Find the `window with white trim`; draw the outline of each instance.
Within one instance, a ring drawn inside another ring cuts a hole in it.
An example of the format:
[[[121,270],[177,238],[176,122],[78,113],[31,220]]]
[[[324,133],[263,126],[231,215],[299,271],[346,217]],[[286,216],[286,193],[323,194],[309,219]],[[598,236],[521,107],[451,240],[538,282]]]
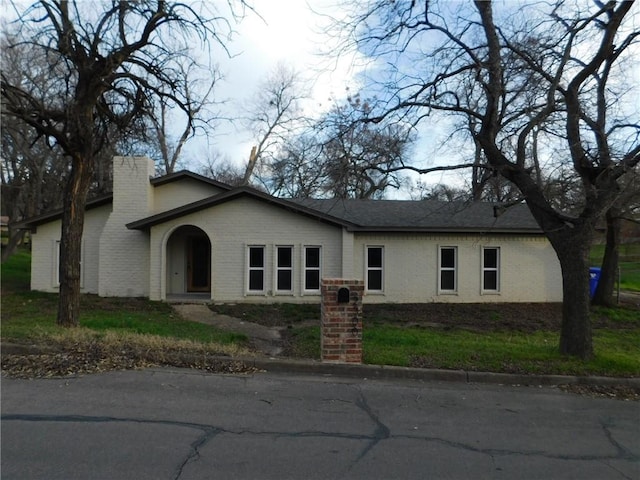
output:
[[[457,247],[439,247],[439,291],[443,293],[455,293],[457,290]]]
[[[369,292],[382,292],[384,289],[384,247],[380,246],[366,246],[366,290]]]
[[[54,252],[53,253],[54,262],[52,276],[52,282],[54,287],[60,287],[60,248],[61,240],[55,240],[53,247]]]
[[[500,251],[499,247],[483,247],[482,252],[482,288],[483,292],[492,292],[494,293],[499,292],[500,288],[499,267],[500,263]]]
[[[60,287],[60,252],[61,240],[54,240],[53,245],[53,257],[52,286],[55,287]],[[84,269],[83,265],[84,253],[84,242],[82,242],[81,247],[80,274],[80,288],[84,288]]]
[[[293,288],[293,247],[289,246],[278,246],[276,249],[276,292],[292,292]]]
[[[262,293],[265,289],[265,246],[248,246],[248,291],[251,293]]]
[[[304,246],[304,269],[303,290],[306,292],[318,292],[320,289],[321,267],[321,247],[317,246]]]

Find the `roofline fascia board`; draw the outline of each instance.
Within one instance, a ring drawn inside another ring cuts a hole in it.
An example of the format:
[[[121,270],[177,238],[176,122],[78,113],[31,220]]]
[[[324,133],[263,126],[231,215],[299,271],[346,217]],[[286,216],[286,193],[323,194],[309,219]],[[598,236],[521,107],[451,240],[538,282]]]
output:
[[[150,183],[155,187],[174,182],[185,178],[189,178],[229,191],[233,189],[233,187],[229,185],[196,173],[185,170],[184,170],[150,179]]]
[[[32,230],[39,225],[60,219],[62,219],[63,209],[56,209],[54,211],[31,218],[21,222],[17,222],[14,226],[14,228],[25,230]],[[113,199],[113,195],[110,192],[109,194],[105,194],[88,201],[86,202],[85,211],[111,203]]]
[[[508,235],[508,234],[544,236],[544,232],[539,229],[530,229],[516,228],[510,229],[502,227],[494,229],[486,228],[450,228],[444,227],[440,228],[436,227],[357,227],[351,228],[347,228],[349,232],[360,233],[413,233],[454,234],[462,234],[466,233],[471,234],[501,234]]]
[[[190,178],[222,189],[228,191],[234,189],[229,185],[215,180],[186,170],[150,179],[150,184],[155,187],[159,186],[186,178]],[[14,228],[26,230],[32,230],[39,225],[62,218],[63,209],[57,209],[50,212],[15,223]],[[89,210],[106,204],[113,201],[113,192],[96,197],[87,202],[85,210]]]

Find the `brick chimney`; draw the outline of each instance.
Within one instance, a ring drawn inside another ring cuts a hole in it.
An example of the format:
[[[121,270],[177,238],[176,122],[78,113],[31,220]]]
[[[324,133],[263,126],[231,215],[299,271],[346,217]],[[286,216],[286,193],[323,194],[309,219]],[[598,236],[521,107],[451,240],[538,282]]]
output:
[[[153,188],[150,183],[150,179],[154,174],[155,170],[153,161],[146,157],[113,157],[113,203],[112,210],[100,238],[99,275],[98,291],[100,296],[148,296],[149,288],[149,237],[147,233],[134,230],[127,230],[126,224],[153,214]]]

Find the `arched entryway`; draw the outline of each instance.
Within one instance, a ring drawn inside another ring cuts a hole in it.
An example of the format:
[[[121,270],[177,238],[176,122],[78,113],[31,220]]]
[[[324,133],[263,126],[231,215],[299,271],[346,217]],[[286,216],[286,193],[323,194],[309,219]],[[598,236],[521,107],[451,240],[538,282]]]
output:
[[[198,227],[189,225],[180,227],[172,233],[167,242],[166,254],[167,276],[167,295],[200,294],[211,294],[211,243],[206,233]]]

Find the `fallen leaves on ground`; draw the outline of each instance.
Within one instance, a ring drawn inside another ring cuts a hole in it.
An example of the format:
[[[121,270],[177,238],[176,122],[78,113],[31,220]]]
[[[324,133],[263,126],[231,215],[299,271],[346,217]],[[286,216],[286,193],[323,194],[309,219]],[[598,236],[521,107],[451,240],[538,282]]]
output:
[[[117,345],[112,342],[103,343],[97,338],[65,345],[45,345],[41,352],[37,352],[22,354],[3,354],[1,364],[3,375],[19,378],[38,378],[61,377],[117,370],[137,369],[155,366],[170,366],[196,369],[219,373],[230,373],[235,374],[257,372],[256,368],[243,362],[224,357],[201,349],[190,349],[182,347],[142,348],[135,344],[127,344]]]
[[[640,401],[640,391],[637,389],[627,385],[611,385],[607,386],[599,385],[574,385],[559,385],[558,388],[563,391],[576,394],[602,398],[611,398],[620,400],[635,401]]]

